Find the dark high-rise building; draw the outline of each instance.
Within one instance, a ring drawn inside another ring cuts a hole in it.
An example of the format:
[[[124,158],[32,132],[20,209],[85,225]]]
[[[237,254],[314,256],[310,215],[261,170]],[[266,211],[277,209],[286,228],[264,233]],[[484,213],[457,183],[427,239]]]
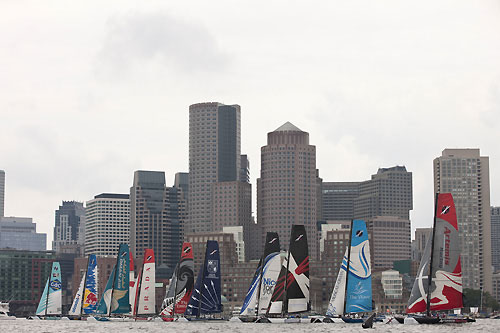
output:
[[[135,258],[141,259],[146,248],[153,248],[155,255],[157,268],[156,275],[161,278],[170,278],[180,257],[180,250],[182,242],[182,224],[185,217],[185,203],[182,197],[182,188],[166,187],[164,172],[148,171],[135,171],[133,185],[130,190],[131,220],[130,232],[131,248]]]
[[[326,221],[339,220],[350,220],[354,218],[354,201],[359,197],[359,186],[360,182],[323,182],[322,187],[322,219]]]
[[[305,225],[309,246],[310,256],[315,259],[318,257],[319,241],[317,229],[317,201],[318,185],[316,163],[316,147],[309,144],[309,134],[301,130],[289,122],[272,132],[268,133],[267,145],[261,148],[261,176],[257,181],[258,223],[262,226],[263,236],[268,232],[278,232],[280,241],[284,248],[288,249],[290,237],[291,226],[295,224],[300,225]]]
[[[491,207],[491,239],[492,257],[491,261],[495,272],[500,272],[500,207]]]
[[[55,219],[54,236],[52,245],[52,249],[57,252],[71,252],[77,254],[83,255],[85,218],[85,209],[82,202],[70,201],[63,201],[62,206],[59,206],[59,209],[55,211]]]
[[[250,183],[250,163],[247,155],[240,155],[240,181],[243,182]]]
[[[209,232],[213,231],[212,210],[212,185],[217,182],[238,181],[240,173],[240,148],[241,144],[240,109],[240,105],[226,105],[219,103],[202,103],[191,105],[189,109],[189,181],[188,220],[185,226],[186,233],[201,232]]]

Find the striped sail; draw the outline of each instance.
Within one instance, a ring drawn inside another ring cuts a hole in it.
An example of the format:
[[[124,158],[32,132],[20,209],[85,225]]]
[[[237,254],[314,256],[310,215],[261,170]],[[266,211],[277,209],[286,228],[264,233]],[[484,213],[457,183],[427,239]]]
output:
[[[84,273],[82,277],[81,282],[78,289],[76,293],[72,304],[68,313],[69,316],[80,316],[81,314],[82,305],[84,288],[85,282],[85,278],[86,274]]]
[[[59,262],[53,262],[48,291],[47,307],[46,312],[47,315],[62,315],[62,286],[61,271]]]
[[[350,243],[349,268],[347,280],[345,313],[367,312],[372,311],[372,290],[371,275],[370,252],[367,228],[366,223],[362,220],[353,220],[351,230]]]
[[[98,279],[97,259],[96,255],[89,255],[85,284],[84,295],[82,309],[83,314],[90,314],[94,313],[97,307],[98,297],[97,283]]]
[[[129,291],[130,285],[129,281],[130,275],[129,271],[130,255],[129,246],[126,244],[120,244],[119,253],[117,258],[117,262],[114,282],[111,301],[111,314],[121,314],[130,313],[131,310],[129,300]]]
[[[36,311],[36,315],[38,316],[42,316],[46,315],[47,301],[48,293],[48,289],[50,278],[51,277],[49,277],[46,282],[44,290],[40,299],[39,304]]]
[[[115,278],[115,276],[116,266],[114,266],[109,277],[106,285],[96,310],[96,314],[105,315],[109,315],[110,313],[111,299],[113,287],[113,282]]]
[[[154,253],[153,249],[146,249],[144,255],[142,274],[139,296],[138,301],[137,315],[148,314],[153,314],[156,312],[155,307],[155,260]]]
[[[346,248],[345,254],[338,274],[334,288],[332,292],[330,300],[326,314],[328,316],[333,316],[342,315],[344,312],[345,292],[346,286],[346,276],[347,276],[346,272],[347,268],[348,252],[348,248]]]

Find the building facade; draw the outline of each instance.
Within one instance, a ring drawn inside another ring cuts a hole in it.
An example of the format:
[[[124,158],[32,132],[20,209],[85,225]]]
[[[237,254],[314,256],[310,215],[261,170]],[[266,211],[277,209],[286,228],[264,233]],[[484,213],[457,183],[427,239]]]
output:
[[[83,203],[74,201],[63,201],[62,205],[55,212],[55,220],[54,235],[52,245],[52,249],[57,252],[60,252],[63,247],[72,248],[75,253],[82,254],[84,235],[81,231],[84,230],[85,218],[85,210]]]
[[[500,272],[500,207],[491,207],[491,244],[492,252],[491,250],[492,261],[492,265],[495,272]]]
[[[188,220],[185,226],[185,233],[202,232],[213,232],[212,209],[212,184],[219,182],[238,181],[240,173],[241,120],[240,105],[226,105],[219,103],[200,103],[189,106],[189,191]]]
[[[185,202],[182,198],[182,188],[166,187],[164,172],[150,171],[135,171],[133,185],[130,191],[130,202],[131,208],[130,223],[130,240],[131,250],[135,258],[142,258],[145,249],[150,248],[154,249],[157,268],[156,275],[160,278],[170,278],[180,257],[182,241],[182,227],[185,216]]]
[[[121,243],[129,244],[130,238],[130,198],[129,194],[102,193],[94,197],[94,199],[87,201],[86,206],[85,250],[85,256],[92,254],[99,256],[116,256]]]
[[[5,199],[5,174],[4,170],[0,170],[0,217],[3,217],[5,213],[4,206],[5,208],[5,203],[4,205]]]
[[[415,237],[414,241],[412,241],[413,252],[412,259],[413,260],[420,262],[426,245],[432,235],[432,228],[416,228],[415,233]]]
[[[360,182],[322,182],[322,219],[326,221],[341,220],[350,220],[354,219],[354,200],[359,197],[359,186]]]
[[[38,251],[46,251],[46,241],[47,235],[45,234],[36,232],[36,224],[32,222],[32,218],[14,217],[0,217],[0,248],[10,248],[19,250]]]
[[[441,156],[434,159],[434,193],[451,193],[455,203],[459,230],[463,281],[463,288],[482,289],[491,293],[492,289],[491,275],[492,277],[491,241],[490,195],[489,172],[489,157],[480,156],[480,149],[444,149]]]
[[[257,182],[258,224],[262,226],[264,238],[265,232],[277,232],[283,247],[287,250],[290,239],[291,225],[305,225],[308,240],[310,256],[315,259],[319,257],[319,242],[317,222],[317,200],[318,188],[316,162],[316,147],[309,144],[309,134],[301,130],[292,124],[287,122],[276,130],[268,134],[267,145],[261,148],[261,174]]]

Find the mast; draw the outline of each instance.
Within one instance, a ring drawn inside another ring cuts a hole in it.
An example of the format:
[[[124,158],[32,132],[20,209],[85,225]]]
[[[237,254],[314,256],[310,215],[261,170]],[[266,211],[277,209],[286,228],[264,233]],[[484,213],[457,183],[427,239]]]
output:
[[[260,300],[261,288],[263,276],[263,269],[265,258],[264,259],[262,255],[261,260],[261,264],[259,270],[259,282],[257,296],[256,313],[257,318],[259,314]]]
[[[48,286],[47,293],[45,301],[45,308],[44,312],[45,312],[44,316],[48,315],[47,314],[48,306],[48,301],[50,289],[50,281],[52,273],[53,266],[53,262],[52,261],[52,265],[49,277],[48,278],[47,284]]]
[[[350,265],[351,245],[352,241],[352,232],[353,220],[351,220],[351,222],[349,234],[348,253],[347,261],[346,266],[346,277],[344,295],[344,299],[343,312],[345,315],[346,311],[347,293],[348,280]]]
[[[120,247],[119,247],[117,256],[117,260],[115,266],[115,275],[113,278],[112,284],[111,293],[110,303],[108,309],[108,316],[111,316],[111,306],[113,298],[115,284],[116,278],[116,274],[118,274],[117,269],[118,271],[119,264],[118,266],[120,254]]]
[[[431,254],[429,266],[428,288],[427,293],[426,312],[427,316],[430,316],[431,289],[432,277],[433,274],[432,269],[433,265],[434,249],[434,242],[436,227],[436,221],[437,209],[438,199],[439,193],[435,193],[435,202],[434,217],[432,234],[431,243]]]
[[[179,265],[180,261],[179,262],[176,266],[176,268],[174,274],[175,279],[174,288],[174,293],[173,308],[172,317],[175,317],[176,303],[176,292],[177,288],[178,274]],[[182,256],[182,250],[181,252],[181,258]]]
[[[282,309],[282,317],[288,310],[288,297],[287,293],[288,283],[287,283],[289,271],[290,251],[291,244],[291,240],[290,239],[289,251],[288,249],[287,258],[287,264],[285,276],[284,287],[284,293]]]
[[[85,302],[85,294],[88,271],[89,261],[90,257],[89,255],[87,262],[87,269],[84,274],[84,285],[82,299],[80,309],[80,316],[82,315],[84,302]]]
[[[199,318],[201,313],[201,305],[202,289],[204,285],[204,281],[206,266],[207,255],[208,247],[208,241],[207,239],[207,244],[206,251],[203,263],[203,266],[201,280],[199,294],[198,307],[197,318]],[[175,293],[175,290],[174,291]]]

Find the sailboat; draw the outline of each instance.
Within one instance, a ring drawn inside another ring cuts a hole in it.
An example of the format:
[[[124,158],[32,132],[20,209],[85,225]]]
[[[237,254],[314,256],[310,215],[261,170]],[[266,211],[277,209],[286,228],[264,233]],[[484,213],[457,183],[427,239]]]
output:
[[[351,224],[351,230],[349,240],[349,244],[346,250],[329,303],[324,322],[332,322],[332,317],[341,317],[344,322],[353,323],[362,323],[364,319],[347,316],[345,314],[364,313],[372,311],[372,298],[371,269],[370,252],[368,234],[365,221],[361,220],[353,220]]]
[[[204,261],[199,273],[189,302],[187,306],[185,314],[188,316],[195,316],[187,318],[190,320],[207,320],[222,319],[213,317],[214,314],[222,313],[221,292],[220,256],[218,242],[211,240],[207,240],[206,251]]]
[[[131,251],[130,252],[130,260],[129,267],[130,265],[129,276],[129,302],[131,306],[131,312],[130,314],[132,317],[133,313],[133,309],[135,309],[136,293],[136,291],[137,283],[135,279],[134,268],[134,264],[133,255]]]
[[[190,242],[184,242],[182,246],[180,262],[177,264],[166,295],[162,305],[163,309],[160,314],[160,315],[164,321],[172,321],[175,315],[183,315],[185,312],[193,291],[194,283],[194,266],[192,246]]]
[[[430,315],[432,311],[459,309],[463,307],[462,276],[459,243],[459,233],[455,206],[451,193],[437,193],[435,200],[435,206],[434,225],[431,237],[426,245],[408,303],[407,314],[426,313],[422,316],[416,315],[412,316],[419,324],[433,324],[443,322],[463,322],[467,319],[445,319]]]
[[[95,255],[90,255],[88,259],[87,270],[82,277],[82,279],[78,290],[77,291],[73,302],[68,313],[69,316],[75,317],[80,319],[84,316],[89,315],[94,313],[97,307],[97,259]]]
[[[264,253],[260,259],[258,265],[241,309],[239,319],[244,322],[253,322],[258,320],[259,315],[265,315],[269,306],[274,289],[280,272],[281,263],[279,237],[277,233],[269,231],[266,235],[266,241],[264,249]]]
[[[144,254],[143,266],[137,282],[140,284],[136,287],[138,291],[136,300],[137,304],[137,309],[133,308],[134,315],[136,320],[150,320],[152,315],[156,314],[155,303],[155,264],[154,249],[146,249]]]
[[[309,289],[310,285],[309,276],[309,261],[307,237],[304,225],[292,225],[289,250],[283,261],[277,282],[272,295],[270,304],[266,314],[270,322],[300,322],[299,314],[310,310]]]
[[[39,304],[36,311],[36,315],[44,317],[46,319],[58,319],[62,314],[62,286],[61,271],[59,262],[52,262],[52,268],[51,273],[47,280],[44,290],[40,299]]]
[[[127,317],[123,317],[123,315],[130,314],[131,311],[129,293],[130,285],[130,253],[128,244],[120,244],[117,261],[109,278],[95,314],[102,316],[96,317],[97,320],[104,321],[110,320],[117,321],[124,321],[131,318]]]

